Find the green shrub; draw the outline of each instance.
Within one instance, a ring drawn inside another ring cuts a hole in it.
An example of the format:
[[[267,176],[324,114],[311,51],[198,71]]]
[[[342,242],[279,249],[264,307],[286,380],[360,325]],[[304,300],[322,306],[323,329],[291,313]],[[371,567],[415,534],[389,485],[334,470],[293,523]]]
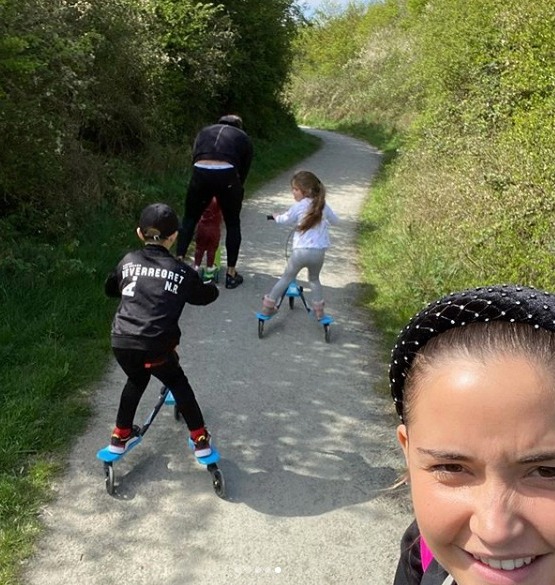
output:
[[[327,70],[325,65],[297,64],[291,94],[297,113],[360,136],[360,128],[382,126],[384,131],[374,133],[377,145],[391,134],[396,151],[388,160],[392,163],[373,186],[361,225],[361,254],[367,277],[375,291],[370,302],[382,327],[392,334],[423,303],[452,289],[494,282],[516,282],[552,289],[553,251],[555,140],[553,111],[555,90],[555,15],[551,1],[485,0],[481,2],[461,2],[457,0],[386,0],[358,16],[352,28],[359,48],[349,47],[339,68]],[[338,15],[325,22],[326,31],[307,32],[303,40],[310,46],[300,54],[311,53],[310,43],[322,36],[332,39],[351,17]],[[366,30],[363,42],[359,31]]]

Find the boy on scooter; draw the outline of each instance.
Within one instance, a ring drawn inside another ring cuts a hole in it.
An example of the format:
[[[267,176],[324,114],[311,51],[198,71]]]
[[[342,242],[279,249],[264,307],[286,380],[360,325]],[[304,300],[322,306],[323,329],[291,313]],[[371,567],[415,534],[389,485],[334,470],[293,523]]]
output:
[[[187,424],[197,457],[205,457],[211,454],[210,437],[194,393],[182,368],[176,350],[181,334],[178,322],[185,304],[207,305],[215,301],[220,291],[211,283],[203,283],[196,271],[176,259],[170,252],[178,234],[179,224],[177,216],[170,207],[162,203],[156,203],[146,207],[141,214],[137,235],[145,244],[142,249],[128,253],[106,280],[105,291],[107,295],[121,299],[112,323],[111,344],[116,360],[128,378],[123,389],[109,448],[112,453],[124,453],[138,438],[139,427],[133,425],[136,410],[152,375],[170,389],[175,399],[177,408]]]

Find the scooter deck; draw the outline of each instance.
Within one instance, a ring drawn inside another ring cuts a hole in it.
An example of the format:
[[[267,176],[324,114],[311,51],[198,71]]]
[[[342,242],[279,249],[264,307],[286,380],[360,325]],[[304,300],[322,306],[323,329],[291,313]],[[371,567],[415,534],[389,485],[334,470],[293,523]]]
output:
[[[332,317],[329,315],[324,315],[319,321],[318,319],[318,323],[325,326],[325,325],[329,325],[333,323],[334,321],[333,317]]]
[[[256,316],[259,320],[266,321],[267,321],[273,318],[277,313],[277,312],[271,315],[267,315],[263,313],[257,311]]]
[[[119,460],[132,450],[142,441],[142,437],[138,437],[138,439],[134,442],[122,453],[114,453],[110,451],[108,446],[104,447],[97,452],[96,457],[100,460],[106,463],[113,463]],[[211,444],[212,453],[205,457],[195,457],[199,463],[205,466],[216,463],[220,460],[220,452]],[[189,438],[189,447],[194,451],[194,445]]]
[[[106,463],[111,463],[115,462],[119,460],[136,447],[142,440],[142,436],[138,436],[136,440],[122,453],[114,453],[109,450],[109,446],[105,446],[97,452],[96,457],[100,460]]]

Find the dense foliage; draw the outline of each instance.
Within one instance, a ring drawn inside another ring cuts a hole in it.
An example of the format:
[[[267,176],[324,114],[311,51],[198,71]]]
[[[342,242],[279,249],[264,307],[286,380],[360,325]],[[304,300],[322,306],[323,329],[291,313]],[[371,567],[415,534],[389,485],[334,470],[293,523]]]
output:
[[[4,235],[33,230],[48,238],[70,232],[78,220],[104,201],[125,206],[129,196],[125,177],[140,171],[162,171],[184,165],[191,140],[199,127],[226,112],[241,113],[250,134],[268,139],[279,128],[293,125],[293,118],[279,101],[291,58],[291,44],[299,14],[292,0],[265,1],[252,0],[212,2],[201,0],[0,0],[0,134],[3,143],[0,152],[0,213]]]
[[[393,328],[424,301],[454,288],[509,280],[553,289],[555,197],[553,190],[555,167],[554,101],[555,77],[555,8],[551,0],[484,0],[480,2],[461,2],[457,0],[386,0],[364,7],[353,7],[342,16],[321,14],[303,31],[290,96],[301,119],[349,127],[379,126],[396,133],[402,147],[375,189],[364,218],[363,245],[366,249],[368,275],[378,292],[373,305]],[[346,26],[351,32],[348,44],[340,43]],[[327,50],[322,52],[322,38],[327,39]]]
[[[0,584],[21,583],[22,560],[32,554],[34,538],[40,531],[39,514],[50,494],[51,482],[73,440],[88,420],[90,384],[101,376],[109,357],[109,326],[114,307],[102,294],[105,275],[130,245],[135,245],[133,225],[142,205],[162,199],[181,211],[193,136],[201,126],[228,112],[240,113],[255,144],[255,156],[247,187],[247,193],[316,149],[315,141],[295,128],[293,117],[279,99],[286,79],[297,12],[292,1],[240,0],[217,3],[200,0],[0,0],[0,232],[0,533]]]

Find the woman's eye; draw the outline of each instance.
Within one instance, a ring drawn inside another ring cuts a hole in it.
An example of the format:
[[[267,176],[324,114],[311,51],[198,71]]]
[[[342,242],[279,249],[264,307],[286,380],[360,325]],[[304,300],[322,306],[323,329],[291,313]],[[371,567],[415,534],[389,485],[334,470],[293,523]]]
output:
[[[439,473],[452,474],[459,473],[463,471],[463,467],[459,464],[443,464],[439,465],[435,465],[431,468],[433,472]]]
[[[540,477],[550,479],[555,478],[555,467],[548,467],[542,466],[537,469],[538,474]]]

